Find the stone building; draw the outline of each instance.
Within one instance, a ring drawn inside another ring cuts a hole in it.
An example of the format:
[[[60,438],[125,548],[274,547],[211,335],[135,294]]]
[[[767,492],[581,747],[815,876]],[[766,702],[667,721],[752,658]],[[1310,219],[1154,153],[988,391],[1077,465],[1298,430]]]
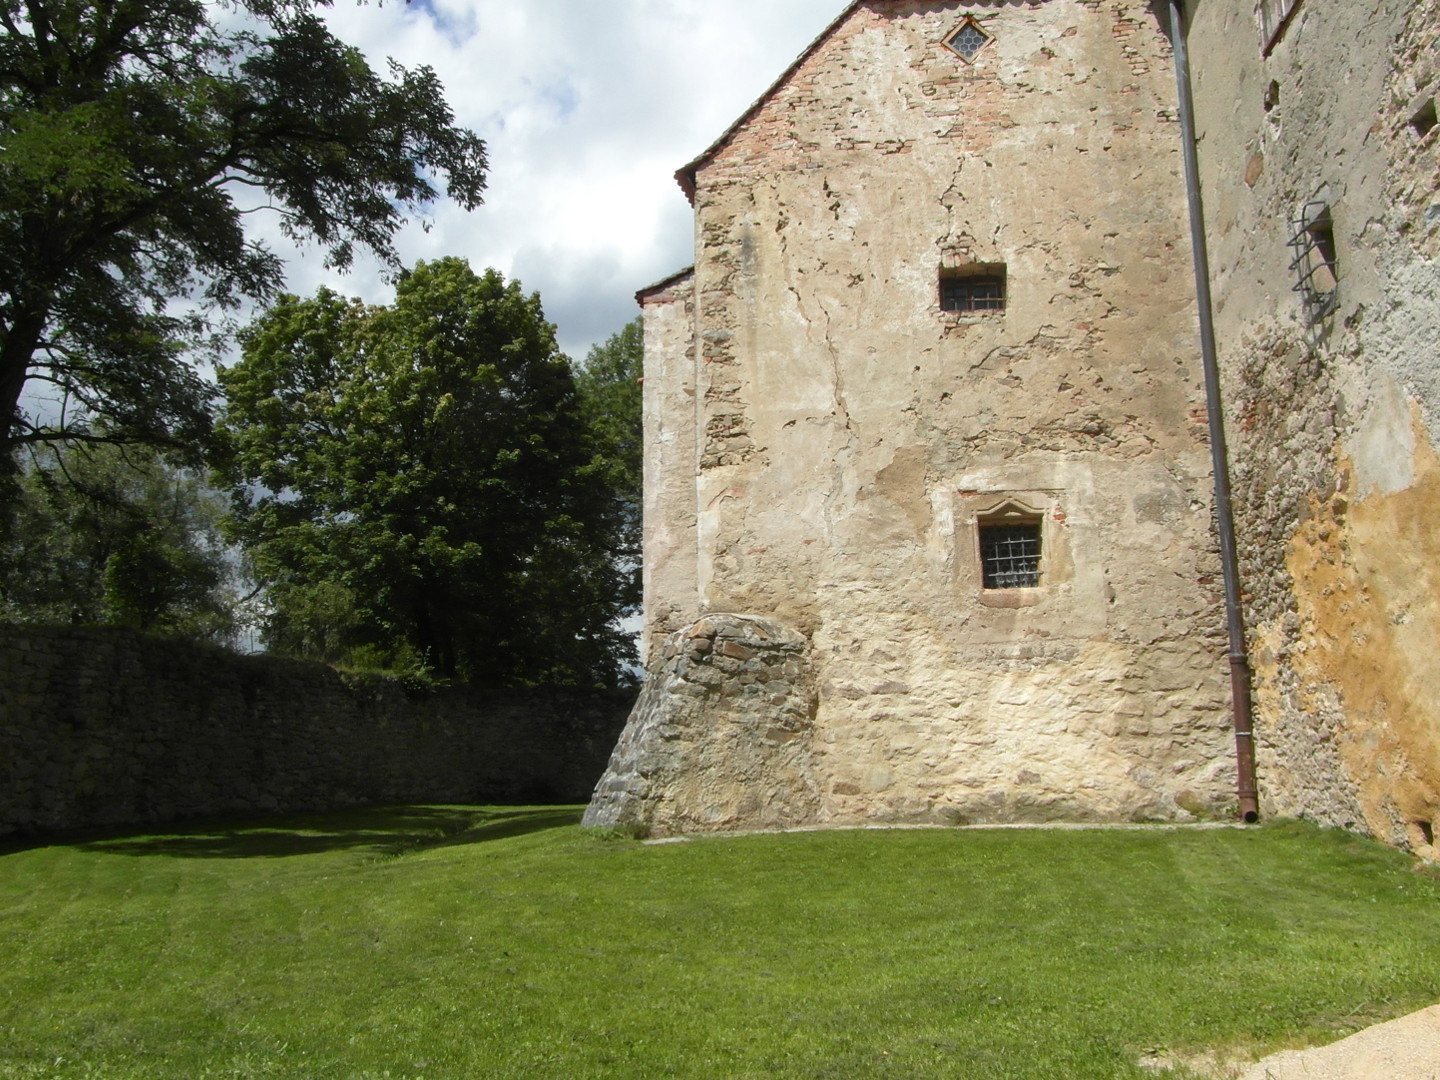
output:
[[[659,832],[888,821],[1179,820],[1229,812],[1236,802],[1220,560],[1211,526],[1214,488],[1188,211],[1203,200],[1234,467],[1241,572],[1252,630],[1263,808],[1368,828],[1398,843],[1431,844],[1439,750],[1428,690],[1436,681],[1433,535],[1423,526],[1438,476],[1426,412],[1438,394],[1434,103],[1427,105],[1437,2],[1326,5],[1300,0],[1190,0],[1188,35],[1201,148],[1199,192],[1186,182],[1168,4],[1129,0],[855,0],[739,120],[677,176],[695,208],[696,266],[641,292],[646,328],[646,686],[586,820]]]
[[[1435,102],[1440,86],[1440,4],[1433,0],[1261,0],[1192,0],[1189,41],[1217,338],[1222,371],[1250,644],[1263,809],[1360,829],[1434,859],[1440,796],[1440,461],[1440,144]]]

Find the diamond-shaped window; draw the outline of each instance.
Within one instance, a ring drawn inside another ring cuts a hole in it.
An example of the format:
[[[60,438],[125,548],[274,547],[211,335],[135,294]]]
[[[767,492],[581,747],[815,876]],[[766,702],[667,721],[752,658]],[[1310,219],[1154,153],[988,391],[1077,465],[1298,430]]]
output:
[[[965,22],[946,40],[946,44],[963,59],[971,63],[976,55],[991,39],[972,18],[967,18]]]

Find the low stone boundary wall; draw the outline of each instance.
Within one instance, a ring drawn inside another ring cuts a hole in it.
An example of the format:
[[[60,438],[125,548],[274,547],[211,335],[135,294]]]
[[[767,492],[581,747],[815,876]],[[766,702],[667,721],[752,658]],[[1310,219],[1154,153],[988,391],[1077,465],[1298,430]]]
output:
[[[323,665],[252,656],[115,629],[56,629],[0,625],[0,835],[146,823],[206,815],[314,811],[393,802],[586,801],[624,725],[634,693],[456,690],[409,691],[395,678],[343,675]]]

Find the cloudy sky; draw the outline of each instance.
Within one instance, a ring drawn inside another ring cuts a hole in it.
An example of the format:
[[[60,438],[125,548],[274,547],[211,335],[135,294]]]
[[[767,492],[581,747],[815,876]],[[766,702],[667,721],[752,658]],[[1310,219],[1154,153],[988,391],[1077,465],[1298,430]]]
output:
[[[635,316],[634,291],[690,264],[693,252],[690,209],[672,174],[717,138],[843,8],[846,0],[455,0],[370,4],[336,0],[327,17],[338,37],[362,49],[378,71],[389,56],[409,67],[428,64],[438,72],[458,121],[487,141],[492,170],[485,205],[471,214],[442,203],[434,209],[432,229],[409,226],[398,245],[404,262],[459,254],[478,269],[491,265],[540,294],[565,351],[579,358]],[[306,296],[322,283],[373,302],[388,302],[391,293],[374,265],[360,265],[344,276],[327,272],[317,255],[297,253],[290,263],[289,290]]]

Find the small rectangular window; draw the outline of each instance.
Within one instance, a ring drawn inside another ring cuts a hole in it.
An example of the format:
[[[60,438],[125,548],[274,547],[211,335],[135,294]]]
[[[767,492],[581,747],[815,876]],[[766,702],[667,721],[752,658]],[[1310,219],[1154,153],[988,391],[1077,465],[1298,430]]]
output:
[[[1005,304],[1005,284],[1003,275],[988,274],[981,276],[943,276],[940,281],[940,298],[942,311],[1003,311]]]
[[[980,525],[979,534],[983,588],[990,589],[1031,588],[1040,584],[1041,524],[1035,523]]]

